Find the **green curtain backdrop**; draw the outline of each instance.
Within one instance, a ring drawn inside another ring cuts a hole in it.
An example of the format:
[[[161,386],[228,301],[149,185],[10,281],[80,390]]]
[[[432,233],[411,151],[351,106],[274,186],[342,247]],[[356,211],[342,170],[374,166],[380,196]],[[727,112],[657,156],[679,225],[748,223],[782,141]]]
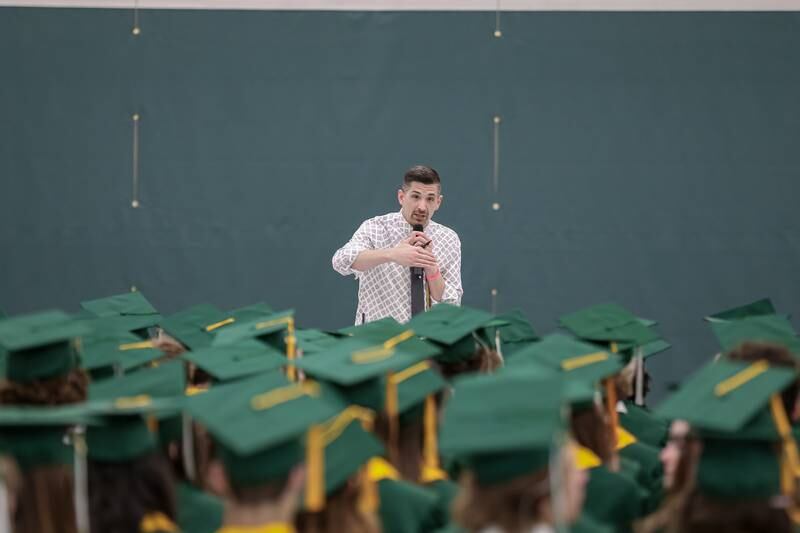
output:
[[[614,300],[653,320],[676,346],[653,362],[657,394],[717,350],[702,315],[770,294],[782,312],[798,312],[800,248],[796,210],[800,161],[800,15],[789,13],[503,13],[503,38],[494,39],[494,13],[429,13],[140,11],[141,36],[132,36],[133,13],[121,10],[0,8],[0,307],[16,314],[46,307],[76,308],[78,300],[139,288],[165,313],[203,300],[230,307],[263,300],[278,308],[295,307],[304,324],[330,328],[351,323],[357,284],[332,272],[329,258],[365,218],[397,209],[395,191],[405,169],[415,163],[432,164],[443,176],[445,200],[437,219],[459,231],[463,243],[465,303],[490,309],[495,288],[497,310],[520,306],[543,333],[554,329],[556,316],[592,303]],[[132,209],[132,114],[139,113],[139,209]],[[498,195],[492,186],[494,116],[501,116]]]

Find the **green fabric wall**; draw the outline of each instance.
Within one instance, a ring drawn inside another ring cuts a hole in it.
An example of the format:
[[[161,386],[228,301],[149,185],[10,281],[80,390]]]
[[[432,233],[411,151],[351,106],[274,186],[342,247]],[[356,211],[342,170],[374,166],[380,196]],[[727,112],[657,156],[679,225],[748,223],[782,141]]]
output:
[[[787,13],[504,13],[502,39],[493,38],[494,13],[385,13],[141,11],[142,35],[133,37],[131,11],[0,8],[0,307],[14,313],[49,307],[75,309],[78,301],[138,287],[166,313],[203,300],[229,307],[264,300],[277,307],[295,307],[306,325],[344,326],[353,319],[356,283],[331,271],[330,257],[364,218],[396,209],[395,190],[405,168],[419,162],[433,164],[444,178],[445,203],[436,218],[459,231],[463,242],[465,303],[490,308],[490,289],[498,288],[497,308],[523,307],[541,331],[553,330],[558,315],[592,303],[615,300],[659,322],[675,348],[653,363],[658,393],[717,349],[700,317],[718,309],[770,294],[782,312],[798,311],[800,244],[796,211],[800,158],[800,15]],[[131,114],[140,112],[140,209],[131,209]],[[492,196],[492,116],[501,115],[499,197]]]

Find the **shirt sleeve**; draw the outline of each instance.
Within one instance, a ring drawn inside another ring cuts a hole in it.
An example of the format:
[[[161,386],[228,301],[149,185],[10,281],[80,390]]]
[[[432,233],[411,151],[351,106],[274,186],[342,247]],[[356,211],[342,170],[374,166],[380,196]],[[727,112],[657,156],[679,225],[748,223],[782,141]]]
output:
[[[445,283],[445,287],[440,301],[433,301],[436,303],[447,303],[455,305],[460,305],[463,294],[461,278],[461,245],[460,240],[456,234],[453,234],[452,245],[448,247],[447,253],[439,260],[440,264],[439,266],[441,274]]]
[[[347,243],[336,251],[332,259],[332,265],[334,270],[344,276],[353,274],[357,277],[361,273],[351,267],[361,251],[374,249],[373,241],[370,236],[372,227],[375,223],[371,220],[367,220],[362,223]]]

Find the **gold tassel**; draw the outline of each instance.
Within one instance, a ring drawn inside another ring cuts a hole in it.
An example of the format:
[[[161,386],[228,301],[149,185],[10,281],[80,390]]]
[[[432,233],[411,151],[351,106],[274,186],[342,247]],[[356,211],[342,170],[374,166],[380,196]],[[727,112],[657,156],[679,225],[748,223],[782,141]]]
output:
[[[371,478],[368,472],[368,462],[361,468],[359,479],[360,483],[359,498],[358,503],[359,509],[362,513],[369,514],[373,513],[377,511],[380,503],[379,493],[378,492],[377,481]]]
[[[287,335],[285,340],[286,344],[286,351],[287,359],[291,362],[287,370],[287,376],[290,381],[297,381],[297,369],[292,364],[296,357],[296,346],[295,325],[293,317],[289,317],[287,321]]]
[[[387,373],[386,386],[385,411],[388,419],[389,455],[390,460],[393,464],[397,465],[399,461],[398,438],[399,426],[398,414],[399,416],[397,381],[394,379],[395,373]]]
[[[423,456],[424,463],[423,470],[440,470],[439,461],[437,431],[437,414],[436,403],[434,395],[429,395],[425,398],[424,411],[424,433]]]
[[[306,471],[305,504],[306,509],[310,512],[318,512],[324,509],[325,505],[325,461],[324,452],[323,429],[320,425],[314,425],[307,431],[306,456]]]
[[[780,464],[781,484],[781,490],[788,500],[786,511],[791,520],[796,524],[800,524],[800,509],[797,505],[797,479],[800,475],[800,461],[797,444],[792,435],[792,429],[780,395],[775,393],[770,399],[771,412],[778,432],[782,440],[781,460]]]

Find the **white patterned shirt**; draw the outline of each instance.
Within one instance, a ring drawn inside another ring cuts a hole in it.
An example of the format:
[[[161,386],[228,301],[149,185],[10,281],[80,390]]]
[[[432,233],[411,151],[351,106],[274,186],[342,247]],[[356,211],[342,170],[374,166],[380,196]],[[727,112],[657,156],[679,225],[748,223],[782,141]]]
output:
[[[393,262],[384,263],[365,271],[353,270],[352,265],[361,251],[368,250],[385,249],[393,247],[408,237],[413,227],[406,221],[401,212],[395,212],[369,219],[363,222],[346,244],[335,253],[332,259],[333,269],[343,275],[354,274],[359,283],[358,304],[355,323],[360,324],[391,316],[402,324],[411,319],[410,269]],[[463,291],[461,281],[461,244],[456,231],[430,220],[423,232],[433,240],[433,248],[445,286],[441,300],[432,304],[444,302],[460,306]]]

